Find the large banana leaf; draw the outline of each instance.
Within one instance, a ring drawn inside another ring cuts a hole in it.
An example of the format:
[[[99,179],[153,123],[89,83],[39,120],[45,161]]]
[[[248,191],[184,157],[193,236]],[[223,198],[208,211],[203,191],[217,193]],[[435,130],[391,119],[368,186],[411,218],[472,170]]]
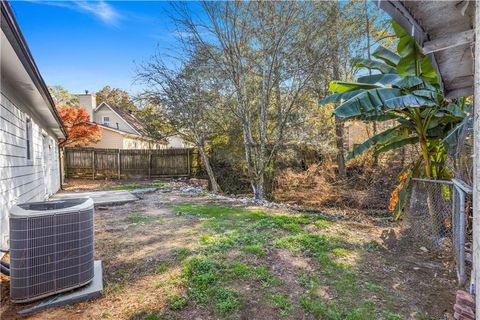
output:
[[[465,112],[458,104],[450,103],[449,103],[447,107],[447,111],[449,111],[452,115],[460,118],[464,118],[465,116]]]
[[[437,101],[442,98],[438,91],[425,90],[421,89],[423,90],[416,90],[412,91],[412,95],[413,94],[420,97],[426,98],[433,101]]]
[[[437,73],[430,59],[426,56],[422,59],[421,66],[421,76],[430,83],[434,85],[438,86],[439,82]]]
[[[397,70],[400,76],[404,77],[407,76],[420,76],[420,71],[418,65],[418,59],[422,54],[421,50],[418,46],[413,38],[407,35],[403,37],[399,40],[398,47],[398,51],[401,57],[399,62],[397,66]]]
[[[388,129],[374,136],[367,140],[363,143],[357,146],[346,156],[346,160],[350,160],[355,158],[359,156],[376,144],[382,143],[383,144],[390,140],[394,138],[398,135],[399,126],[392,128]]]
[[[418,136],[415,136],[411,137],[402,137],[394,139],[385,144],[378,148],[374,151],[374,156],[376,156],[382,153],[402,147],[406,145],[414,144],[418,144],[419,140]]]
[[[387,113],[378,113],[370,115],[361,115],[358,119],[366,122],[371,121],[376,121],[378,122],[391,120],[400,118],[399,117],[399,116],[395,114],[390,112],[385,112]]]
[[[347,118],[353,118],[361,116],[363,114],[370,114],[373,112],[380,111],[384,105],[387,100],[400,96],[401,92],[400,89],[390,88],[381,88],[379,89],[373,89],[364,91],[345,102],[335,109],[334,112],[338,117],[349,119]]]
[[[471,116],[466,116],[462,121],[458,123],[450,130],[442,141],[442,142],[446,147],[448,154],[454,154],[457,150],[457,146],[462,144],[466,136],[465,131],[470,127],[472,127],[473,117]]]
[[[372,84],[380,84],[386,86],[386,85],[390,85],[396,82],[400,79],[399,75],[395,73],[390,73],[392,74],[377,74],[365,76],[362,76],[357,79],[358,82]]]
[[[415,87],[418,86],[422,85],[424,82],[422,78],[415,76],[408,75],[408,76],[403,77],[398,81],[393,84],[394,87],[402,88],[402,89]]]
[[[361,58],[354,58],[350,61],[353,66],[361,68],[362,67],[370,69],[377,70],[383,73],[387,74],[391,73],[395,73],[396,71],[395,67],[393,67],[383,62]]]
[[[332,92],[337,93],[341,93],[350,92],[356,90],[367,89],[365,90],[371,89],[384,87],[382,85],[354,82],[332,81],[329,84],[329,90]]]
[[[415,108],[423,106],[427,106],[431,107],[435,105],[435,103],[431,101],[411,94],[405,95],[391,98],[384,101],[384,107],[388,109],[398,109],[411,108]]]
[[[382,60],[387,64],[391,66],[396,68],[397,65],[400,59],[400,56],[392,51],[388,49],[381,46],[379,46],[373,53],[372,55],[377,58]]]
[[[412,36],[408,34],[394,21],[391,22],[397,37],[400,39],[398,43],[397,50],[400,56],[400,59],[397,65],[397,71],[400,76],[406,76],[411,75],[416,76],[420,76],[429,82],[434,85],[438,85],[438,79],[437,74],[429,58],[424,55],[420,47]]]
[[[320,105],[324,105],[332,103],[338,103],[343,100],[344,101],[346,101],[355,96],[365,91],[363,90],[356,90],[352,91],[343,93],[336,93],[326,97],[319,102]]]
[[[416,125],[415,125],[414,121],[401,117],[400,116],[397,120],[403,127],[409,129],[414,130]]]

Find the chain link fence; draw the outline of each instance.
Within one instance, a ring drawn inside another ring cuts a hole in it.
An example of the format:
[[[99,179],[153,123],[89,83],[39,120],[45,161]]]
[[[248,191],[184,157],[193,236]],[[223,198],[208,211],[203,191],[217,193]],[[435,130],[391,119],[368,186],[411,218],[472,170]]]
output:
[[[470,266],[471,258],[471,187],[463,181],[455,179],[446,180],[412,179],[409,201],[406,206],[404,220],[409,234],[420,247],[424,247],[430,251],[443,251],[450,252],[454,260],[460,287],[464,285],[466,281],[467,268]]]

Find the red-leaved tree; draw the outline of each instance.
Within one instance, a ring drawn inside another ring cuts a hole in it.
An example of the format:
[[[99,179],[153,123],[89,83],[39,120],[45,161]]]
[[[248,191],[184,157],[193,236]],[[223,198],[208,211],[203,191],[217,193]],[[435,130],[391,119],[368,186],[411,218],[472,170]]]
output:
[[[90,117],[85,109],[71,106],[61,106],[57,108],[62,119],[68,135],[67,139],[60,142],[60,147],[72,146],[70,147],[80,146],[84,146],[89,144],[98,142],[101,137],[101,130],[99,126],[90,122]]]

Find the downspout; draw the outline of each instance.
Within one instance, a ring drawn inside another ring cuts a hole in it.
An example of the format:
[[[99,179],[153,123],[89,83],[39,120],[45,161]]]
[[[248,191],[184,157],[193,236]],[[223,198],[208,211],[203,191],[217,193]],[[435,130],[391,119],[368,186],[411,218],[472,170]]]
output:
[[[60,186],[60,190],[64,190],[63,187],[64,169],[63,162],[64,164],[64,159],[62,149],[62,148],[59,143],[58,145],[59,165],[59,172]]]

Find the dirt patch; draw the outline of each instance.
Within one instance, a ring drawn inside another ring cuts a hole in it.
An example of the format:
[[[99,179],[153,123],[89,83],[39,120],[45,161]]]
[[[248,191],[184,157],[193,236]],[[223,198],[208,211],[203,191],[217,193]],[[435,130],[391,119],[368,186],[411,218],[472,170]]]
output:
[[[344,275],[355,277],[358,293],[352,294],[352,300],[362,300],[409,319],[440,319],[451,313],[454,301],[455,277],[448,259],[432,252],[427,253],[402,243],[401,230],[391,225],[350,221],[334,221],[311,223],[298,222],[299,228],[284,217],[303,217],[297,213],[286,213],[278,209],[261,209],[268,213],[269,220],[252,215],[252,220],[241,220],[235,215],[226,215],[223,220],[191,214],[171,209],[178,204],[213,205],[234,208],[245,206],[235,199],[213,197],[209,194],[183,192],[178,189],[161,190],[143,196],[139,201],[115,207],[97,208],[95,224],[96,258],[103,260],[105,293],[101,299],[68,307],[48,309],[27,318],[32,319],[170,319],[312,319],[320,317],[313,311],[306,309],[302,299],[309,294],[327,305],[334,305],[350,295],[348,282],[329,273],[333,267],[352,266]],[[252,270],[265,270],[260,273],[231,280],[227,286],[241,294],[240,305],[229,313],[219,313],[213,310],[211,305],[181,300],[188,297],[189,286],[182,275],[189,256],[206,253],[205,243],[211,244],[212,255],[227,265],[234,263],[245,264]],[[236,233],[238,239],[243,235],[237,231],[235,223],[242,224],[246,221],[259,228],[259,233],[251,233],[262,239],[264,227],[277,229],[261,246],[254,241],[242,247],[237,246],[237,240],[230,243],[222,238]],[[1,276],[2,294],[1,319],[22,319],[15,312],[32,305],[14,306],[8,299],[8,277]],[[289,245],[297,245],[301,241],[321,248],[333,242],[337,247],[328,249],[332,261],[322,261],[327,257],[305,248],[296,253]],[[269,274],[281,282],[266,285],[263,278]],[[274,244],[283,237],[290,241],[283,247]],[[315,287],[310,284],[310,278],[318,282]],[[97,183],[92,190],[105,185]],[[286,300],[290,306],[280,306]]]

